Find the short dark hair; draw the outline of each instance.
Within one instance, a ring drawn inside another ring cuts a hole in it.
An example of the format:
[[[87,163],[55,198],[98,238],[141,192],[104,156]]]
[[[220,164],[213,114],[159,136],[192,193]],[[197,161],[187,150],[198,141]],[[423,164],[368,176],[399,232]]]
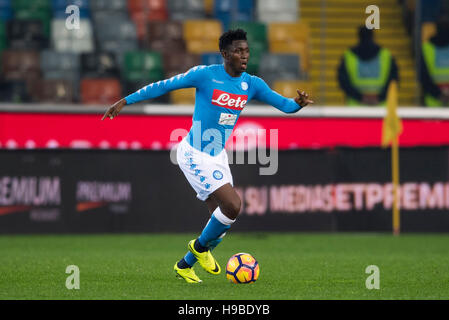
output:
[[[246,32],[243,30],[239,28],[234,30],[229,30],[222,34],[219,39],[219,50],[222,51],[227,49],[229,45],[232,45],[232,42],[236,40],[243,40],[247,41]]]
[[[363,25],[359,27],[359,31],[358,33],[360,42],[361,41],[373,40],[374,34],[372,29],[368,29],[365,25]]]

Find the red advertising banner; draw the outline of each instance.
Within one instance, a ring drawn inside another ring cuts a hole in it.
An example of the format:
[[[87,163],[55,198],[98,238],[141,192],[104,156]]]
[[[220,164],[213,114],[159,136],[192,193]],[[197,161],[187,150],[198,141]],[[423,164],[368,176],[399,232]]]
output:
[[[190,128],[192,121],[192,115],[168,115],[122,114],[112,121],[108,119],[101,121],[102,114],[9,112],[0,112],[0,149],[11,149],[56,148],[103,149],[168,149],[180,140],[180,136],[184,136]],[[243,115],[238,121],[234,133],[227,146],[230,149],[245,149],[263,141],[269,146],[277,143],[280,150],[301,148],[308,149],[329,148],[341,146],[354,147],[379,147],[381,142],[382,126],[382,118],[306,117],[282,117],[248,116]],[[403,119],[403,132],[400,137],[400,145],[404,147],[449,145],[449,119]]]

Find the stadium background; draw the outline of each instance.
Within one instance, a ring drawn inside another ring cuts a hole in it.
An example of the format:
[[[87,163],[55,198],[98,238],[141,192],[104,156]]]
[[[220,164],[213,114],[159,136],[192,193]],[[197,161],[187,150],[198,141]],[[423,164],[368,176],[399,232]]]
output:
[[[392,202],[390,151],[381,147],[382,121],[385,114],[384,107],[347,107],[337,79],[337,67],[344,51],[357,43],[357,28],[366,22],[368,1],[257,0],[108,0],[0,0],[0,45],[1,55],[0,116],[0,233],[79,232],[121,232],[196,231],[207,217],[203,204],[197,201],[178,168],[169,161],[169,151],[175,143],[169,135],[176,129],[189,129],[194,98],[194,89],[178,90],[146,103],[128,106],[115,121],[99,121],[107,106],[147,84],[184,72],[194,65],[221,63],[217,39],[225,29],[240,26],[247,30],[251,51],[248,72],[259,75],[275,90],[286,96],[293,96],[298,87],[311,94],[316,103],[295,115],[287,116],[255,100],[246,108],[237,128],[258,134],[257,130],[265,130],[262,138],[269,143],[268,130],[278,129],[279,162],[277,175],[263,176],[258,171],[264,163],[232,165],[235,182],[243,201],[242,215],[234,229],[242,231],[390,231]],[[434,34],[437,19],[447,11],[447,1],[394,1],[380,0],[375,3],[380,9],[380,29],[374,31],[376,42],[392,51],[399,68],[399,113],[405,126],[400,138],[400,201],[403,231],[449,231],[449,114],[447,108],[425,108],[418,74],[420,45]],[[79,29],[70,30],[65,23],[72,12],[65,9],[74,4],[80,13]],[[229,152],[243,152],[254,145],[229,146]],[[189,215],[181,214],[183,208],[189,208]]]
[[[183,300],[177,304],[156,303],[145,309],[175,316],[188,299],[240,300],[341,299],[449,299],[449,116],[448,107],[425,107],[420,55],[422,43],[434,36],[438,19],[448,13],[448,1],[438,0],[87,0],[0,0],[0,299],[128,299]],[[227,283],[225,275],[213,276],[194,266],[203,283],[193,287],[173,277],[173,264],[185,254],[187,241],[197,236],[209,217],[204,204],[198,201],[179,168],[170,161],[171,149],[191,125],[194,90],[180,90],[150,101],[126,107],[114,121],[99,121],[109,104],[146,84],[183,72],[197,64],[220,63],[217,39],[223,30],[239,25],[247,30],[251,52],[249,71],[262,77],[274,90],[291,97],[298,87],[309,92],[316,104],[290,116],[254,100],[245,108],[236,128],[247,135],[236,134],[228,148],[231,160],[245,156],[245,164],[231,164],[235,185],[242,199],[242,213],[214,254],[222,266],[236,252],[250,252],[258,261],[262,272],[257,283],[245,286]],[[380,30],[374,30],[375,40],[394,55],[399,71],[398,113],[404,126],[399,138],[400,181],[399,195],[401,236],[392,235],[392,179],[390,149],[381,147],[385,106],[347,106],[338,78],[338,67],[344,51],[357,44],[357,29],[370,16],[365,11],[369,4],[380,8]],[[274,143],[277,137],[278,161],[261,157],[251,163],[251,149],[267,155],[258,142]],[[369,289],[367,267],[374,265],[380,269],[380,289]],[[69,289],[67,267],[80,267],[80,289]],[[304,311],[304,305],[276,305],[267,300],[273,319],[288,306]],[[75,22],[65,10],[73,4],[80,12],[79,30],[67,28]],[[275,165],[275,175],[260,175],[260,171]],[[32,308],[19,308],[13,303],[15,314]],[[115,310],[116,302],[101,310]]]

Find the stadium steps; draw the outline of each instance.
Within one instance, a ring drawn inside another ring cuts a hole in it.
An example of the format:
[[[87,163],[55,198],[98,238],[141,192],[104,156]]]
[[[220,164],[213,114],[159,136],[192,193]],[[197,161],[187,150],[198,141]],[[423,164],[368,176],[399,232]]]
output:
[[[373,4],[371,0],[327,0],[326,5],[322,8],[322,2],[314,0],[300,0],[300,16],[302,21],[307,22],[310,28],[310,68],[309,77],[316,93],[315,102],[322,105],[344,105],[344,97],[337,81],[337,69],[344,51],[357,43],[357,35],[358,27],[364,24],[368,14],[364,13],[367,6]],[[380,29],[375,31],[375,39],[380,45],[389,49],[394,56],[398,65],[400,78],[399,104],[406,106],[416,105],[418,90],[416,79],[415,62],[412,56],[412,42],[403,25],[397,22],[402,21],[402,9],[395,1],[387,0],[377,0],[376,4],[380,10]]]

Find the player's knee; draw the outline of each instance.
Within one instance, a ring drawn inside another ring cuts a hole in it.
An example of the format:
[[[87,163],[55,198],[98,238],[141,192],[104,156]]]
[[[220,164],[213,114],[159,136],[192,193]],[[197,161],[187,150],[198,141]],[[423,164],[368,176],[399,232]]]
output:
[[[238,197],[228,202],[226,205],[225,211],[222,213],[224,213],[231,219],[236,219],[240,211],[241,207],[241,199]]]
[[[237,197],[236,204],[235,208],[234,208],[236,213],[236,217],[240,212],[242,203],[240,197]]]

